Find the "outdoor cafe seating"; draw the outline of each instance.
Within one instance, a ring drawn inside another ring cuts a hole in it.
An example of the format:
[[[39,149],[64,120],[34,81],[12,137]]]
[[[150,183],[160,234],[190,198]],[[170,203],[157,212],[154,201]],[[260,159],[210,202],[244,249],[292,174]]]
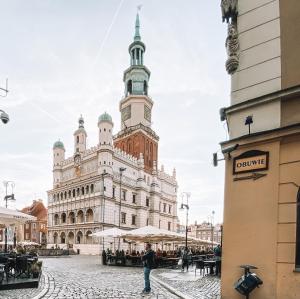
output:
[[[29,278],[31,274],[30,268],[31,269],[32,264],[38,261],[37,257],[33,255],[27,254],[4,253],[0,253],[0,283],[3,283],[4,280],[9,281],[9,279],[24,278]]]

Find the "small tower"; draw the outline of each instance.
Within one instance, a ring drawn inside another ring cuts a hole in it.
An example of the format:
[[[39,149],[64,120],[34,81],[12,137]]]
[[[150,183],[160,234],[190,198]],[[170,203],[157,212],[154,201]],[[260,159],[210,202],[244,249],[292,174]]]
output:
[[[139,16],[138,12],[136,16],[134,41],[129,45],[130,62],[130,66],[124,73],[123,79],[125,86],[125,98],[121,101],[120,106],[122,125],[122,129],[141,123],[146,126],[151,126],[151,112],[153,104],[152,100],[148,96],[148,84],[150,76],[150,71],[144,64],[144,53],[146,49],[145,44],[141,41]]]
[[[105,112],[104,114],[100,115],[98,119],[99,137],[99,144],[102,145],[113,145],[113,140],[112,133],[113,125],[112,118],[109,114]]]
[[[83,115],[81,115],[78,121],[79,125],[78,129],[74,132],[74,152],[84,152],[86,149],[86,144],[87,134],[84,127],[84,120],[82,116]]]
[[[105,113],[99,116],[98,120],[99,136],[99,140],[100,150],[98,156],[98,173],[101,174],[105,172],[106,173],[111,173],[112,175],[113,155],[113,137],[112,132],[113,128],[113,124],[111,116],[107,113],[105,111]]]
[[[53,146],[53,185],[54,187],[60,184],[62,179],[62,171],[61,162],[65,160],[65,148],[63,142],[62,142],[59,140],[55,142]]]

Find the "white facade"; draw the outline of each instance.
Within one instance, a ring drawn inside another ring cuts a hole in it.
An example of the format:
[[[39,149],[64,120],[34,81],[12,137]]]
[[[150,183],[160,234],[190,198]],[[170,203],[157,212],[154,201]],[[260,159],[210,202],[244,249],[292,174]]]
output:
[[[176,230],[178,221],[177,214],[177,185],[175,168],[172,175],[165,174],[163,167],[158,171],[157,160],[146,167],[142,153],[137,153],[138,159],[113,146],[113,123],[111,117],[105,112],[99,118],[98,124],[99,132],[99,140],[94,147],[86,149],[86,141],[87,135],[84,128],[84,120],[80,116],[79,127],[74,134],[74,155],[65,159],[65,149],[61,140],[55,143],[53,149],[53,189],[48,192],[48,247],[57,246],[61,248],[73,247],[75,250],[79,249],[81,253],[98,254],[103,248],[118,249],[118,241],[111,238],[99,239],[90,237],[91,232],[119,226],[123,229],[133,229],[145,226],[151,225],[172,231]],[[120,103],[120,111],[123,119],[122,128],[135,130],[132,126],[141,124],[145,126],[151,126],[151,111],[153,103],[148,96],[148,81],[150,73],[143,64],[143,45],[140,41],[139,30],[139,21],[137,15],[135,40],[130,47],[131,62],[135,62],[125,73],[126,97]],[[130,249],[130,245],[121,241],[121,248],[125,250]],[[140,128],[147,137],[149,128]],[[137,68],[142,78],[134,76]],[[135,56],[139,58],[139,66],[137,64]],[[136,51],[142,45],[142,50]],[[123,167],[127,169],[122,172]],[[136,248],[134,243],[132,249]]]

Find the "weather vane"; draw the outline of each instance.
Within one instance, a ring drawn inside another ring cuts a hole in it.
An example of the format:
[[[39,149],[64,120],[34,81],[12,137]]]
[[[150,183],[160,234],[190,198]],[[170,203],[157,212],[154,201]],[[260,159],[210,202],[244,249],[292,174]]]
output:
[[[141,3],[140,5],[137,6],[137,11],[140,11],[142,7]]]

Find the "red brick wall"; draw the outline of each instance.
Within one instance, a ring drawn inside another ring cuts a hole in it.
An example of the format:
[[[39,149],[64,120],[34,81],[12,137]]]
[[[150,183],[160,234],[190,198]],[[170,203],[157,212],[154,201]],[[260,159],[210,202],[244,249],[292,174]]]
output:
[[[114,142],[114,146],[139,159],[139,153],[143,153],[144,160],[145,166],[145,171],[151,174],[153,167],[153,161],[157,161],[158,157],[158,143],[141,132],[139,132],[123,138]]]

